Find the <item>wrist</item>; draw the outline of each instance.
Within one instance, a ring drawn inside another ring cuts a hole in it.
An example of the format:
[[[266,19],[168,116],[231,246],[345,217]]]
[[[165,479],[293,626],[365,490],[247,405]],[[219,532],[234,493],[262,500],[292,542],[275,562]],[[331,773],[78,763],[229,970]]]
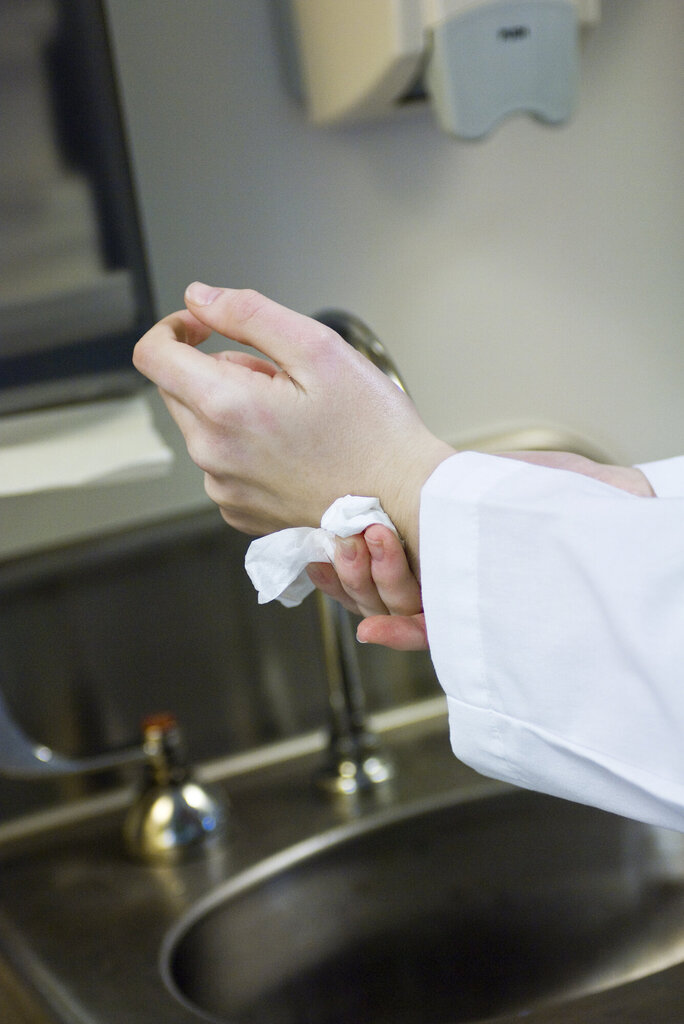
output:
[[[429,434],[429,440],[423,442],[408,457],[403,459],[400,471],[395,473],[394,478],[388,485],[381,503],[392,520],[404,544],[407,558],[411,569],[415,576],[420,580],[419,525],[421,492],[425,483],[441,463],[456,453],[451,446]]]

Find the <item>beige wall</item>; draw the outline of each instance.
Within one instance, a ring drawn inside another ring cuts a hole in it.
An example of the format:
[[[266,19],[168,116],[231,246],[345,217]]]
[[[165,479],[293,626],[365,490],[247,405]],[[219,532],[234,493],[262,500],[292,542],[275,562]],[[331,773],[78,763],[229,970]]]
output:
[[[193,279],[255,287],[304,312],[330,305],[345,307],[366,319],[390,347],[429,426],[450,441],[515,426],[542,424],[578,433],[620,460],[644,460],[684,452],[682,235],[682,49],[684,6],[680,0],[603,0],[602,24],[585,40],[580,107],[571,125],[554,129],[517,117],[481,143],[459,143],[440,134],[427,109],[402,116],[396,121],[332,131],[310,128],[284,90],[268,0],[167,0],[162,4],[108,0],[159,311],[178,307],[185,284]],[[0,555],[10,554],[204,503],[201,476],[183,457],[166,481],[0,502]],[[170,440],[177,436],[160,408],[160,420]]]

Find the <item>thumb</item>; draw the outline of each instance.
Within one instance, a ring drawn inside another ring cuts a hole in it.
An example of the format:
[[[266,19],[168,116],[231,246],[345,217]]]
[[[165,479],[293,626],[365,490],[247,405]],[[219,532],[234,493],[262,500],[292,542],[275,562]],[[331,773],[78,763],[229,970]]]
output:
[[[335,333],[315,320],[293,311],[252,290],[240,290],[209,286],[196,281],[186,289],[185,298],[186,306],[194,316],[208,327],[227,338],[251,346],[272,359],[295,379],[300,380],[320,353],[332,345],[345,344]]]

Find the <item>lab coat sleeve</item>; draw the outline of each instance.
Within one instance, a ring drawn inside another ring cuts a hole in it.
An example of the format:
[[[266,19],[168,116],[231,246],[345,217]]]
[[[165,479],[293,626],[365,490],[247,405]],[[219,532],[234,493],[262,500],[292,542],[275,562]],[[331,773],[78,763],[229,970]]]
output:
[[[421,498],[420,549],[423,599],[430,650],[438,678],[447,695],[452,746],[457,756],[483,774],[662,826],[684,831],[684,458],[642,467],[660,497],[640,498],[578,474],[495,456],[464,452],[444,461],[424,486]]]
[[[641,464],[637,466],[647,477],[657,497],[684,497],[684,456]]]

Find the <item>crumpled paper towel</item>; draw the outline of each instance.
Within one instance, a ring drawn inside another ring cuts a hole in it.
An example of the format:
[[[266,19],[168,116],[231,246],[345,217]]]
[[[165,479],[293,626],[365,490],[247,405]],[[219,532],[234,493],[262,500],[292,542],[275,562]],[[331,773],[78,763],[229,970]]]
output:
[[[152,478],[167,470],[173,460],[173,454],[155,429],[151,410],[145,396],[138,395],[133,397],[95,401],[60,408],[0,417],[0,497],[13,496],[88,485],[125,482]]]
[[[258,602],[262,604],[277,599],[286,607],[295,607],[315,589],[305,570],[310,562],[333,562],[336,535],[343,538],[362,533],[369,525],[382,524],[397,533],[396,529],[376,498],[347,495],[336,500],[323,515],[320,528],[301,527],[282,530],[255,540],[249,546],[245,560],[245,568],[258,593]]]

